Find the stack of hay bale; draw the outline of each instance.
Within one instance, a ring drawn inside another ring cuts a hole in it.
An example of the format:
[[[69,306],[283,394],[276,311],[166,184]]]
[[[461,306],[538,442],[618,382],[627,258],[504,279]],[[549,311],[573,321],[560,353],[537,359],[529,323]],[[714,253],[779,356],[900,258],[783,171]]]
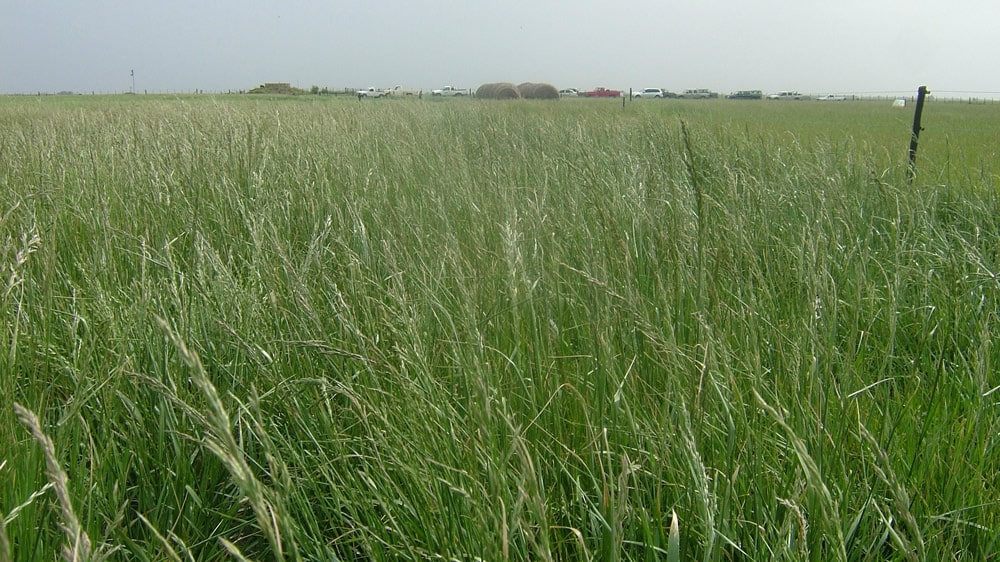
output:
[[[559,99],[559,94],[557,88],[551,84],[543,83],[534,83],[526,82],[518,85],[518,90],[522,98],[529,99]]]
[[[515,86],[513,83],[505,82],[499,82],[495,83],[487,83],[482,85],[476,90],[476,98],[487,99],[507,100],[514,99],[559,99],[558,91],[554,85],[543,83],[534,83],[526,82]]]
[[[480,86],[476,92],[476,97],[482,99],[496,99],[501,100],[518,99],[521,97],[515,84],[504,82],[497,83],[487,83]]]

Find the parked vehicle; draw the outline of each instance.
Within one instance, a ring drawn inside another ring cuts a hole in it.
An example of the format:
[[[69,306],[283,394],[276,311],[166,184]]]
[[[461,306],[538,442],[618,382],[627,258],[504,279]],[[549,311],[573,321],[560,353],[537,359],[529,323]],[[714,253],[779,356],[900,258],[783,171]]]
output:
[[[453,86],[446,86],[441,89],[436,89],[431,92],[432,96],[454,97],[458,97],[470,94],[469,90],[461,89],[454,88]]]
[[[402,86],[397,86],[392,89],[387,91],[388,95],[395,96],[421,96],[421,90],[407,89],[402,88]]]
[[[366,89],[358,89],[357,94],[359,98],[380,98],[388,95],[388,91],[371,87]]]
[[[579,95],[586,97],[596,97],[617,98],[622,97],[622,92],[618,90],[613,90],[602,87],[598,87],[593,90],[583,92]]]
[[[678,96],[685,99],[714,99],[719,97],[718,93],[705,89],[687,89]]]
[[[845,95],[830,94],[826,94],[828,95],[821,96],[816,99],[819,101],[844,101],[847,99]]]
[[[579,95],[579,91],[574,88],[567,88],[559,90],[560,97],[574,97]]]
[[[730,99],[760,100],[763,99],[763,94],[761,90],[742,90],[733,93],[726,97]]]
[[[777,93],[769,95],[767,99],[774,100],[800,100],[809,99],[808,97],[796,91],[782,91]]]
[[[646,88],[641,91],[635,92],[633,94],[633,98],[637,99],[644,98],[663,98],[667,97],[667,92],[660,88]]]

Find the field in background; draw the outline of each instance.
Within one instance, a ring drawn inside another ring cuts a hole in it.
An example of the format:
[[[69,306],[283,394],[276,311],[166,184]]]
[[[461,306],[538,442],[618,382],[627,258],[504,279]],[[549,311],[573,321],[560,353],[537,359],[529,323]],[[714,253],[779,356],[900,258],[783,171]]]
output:
[[[988,560],[1000,554],[998,354],[994,343],[1000,286],[999,107],[928,103],[914,183],[907,183],[905,162],[912,112],[877,103],[704,102],[568,100],[552,103],[427,100],[123,96],[0,99],[0,398],[0,560],[52,560],[63,547],[119,559],[570,560]]]

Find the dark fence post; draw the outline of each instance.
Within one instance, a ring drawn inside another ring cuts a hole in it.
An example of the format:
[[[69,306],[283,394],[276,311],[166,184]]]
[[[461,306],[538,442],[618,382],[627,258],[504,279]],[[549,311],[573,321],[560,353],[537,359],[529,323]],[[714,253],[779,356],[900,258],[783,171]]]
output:
[[[918,88],[911,138],[908,152],[909,160],[908,178],[912,182],[916,174],[916,155],[917,151],[919,134],[922,129],[921,125],[922,113],[925,98],[929,91],[925,85]]]

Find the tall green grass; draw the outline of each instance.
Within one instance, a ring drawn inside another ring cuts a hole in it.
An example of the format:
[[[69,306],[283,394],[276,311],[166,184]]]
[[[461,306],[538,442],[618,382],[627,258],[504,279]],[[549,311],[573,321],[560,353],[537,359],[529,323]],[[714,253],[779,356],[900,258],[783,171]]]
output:
[[[909,115],[875,104],[661,103],[497,103],[469,100],[369,103],[294,98],[0,98],[0,245],[3,263],[0,431],[0,554],[19,560],[73,558],[60,501],[71,502],[93,556],[128,559],[769,560],[993,559],[1000,553],[998,361],[993,342],[998,310],[1000,229],[993,133],[978,126],[991,107],[928,104],[916,182],[905,179]],[[69,495],[55,496],[40,435],[49,438]],[[22,424],[33,412],[41,419],[37,429]]]

